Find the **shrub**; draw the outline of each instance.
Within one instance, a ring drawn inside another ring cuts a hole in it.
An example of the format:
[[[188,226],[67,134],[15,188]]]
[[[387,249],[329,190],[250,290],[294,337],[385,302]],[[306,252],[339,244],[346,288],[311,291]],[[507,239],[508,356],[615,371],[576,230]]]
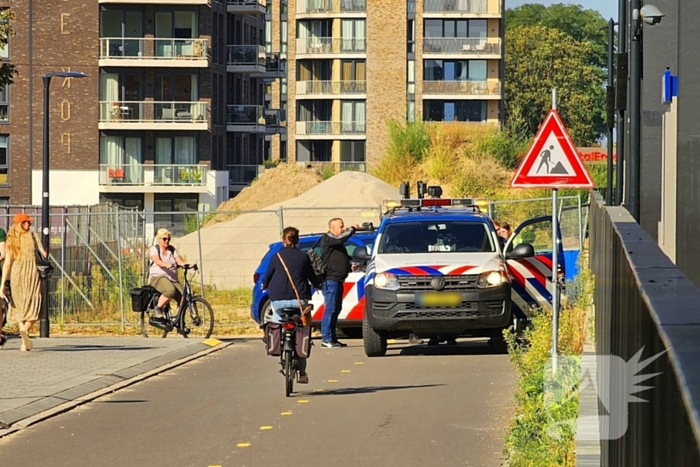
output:
[[[430,145],[429,131],[426,125],[421,122],[407,122],[403,124],[396,120],[392,119],[387,122],[389,134],[389,145],[382,160],[372,172],[373,175],[396,187],[403,181],[410,180],[417,167],[423,159],[426,152]]]

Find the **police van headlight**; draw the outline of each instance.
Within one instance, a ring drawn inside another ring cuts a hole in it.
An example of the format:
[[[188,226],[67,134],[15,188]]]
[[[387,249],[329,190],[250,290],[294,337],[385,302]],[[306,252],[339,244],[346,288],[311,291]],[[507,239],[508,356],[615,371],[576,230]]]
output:
[[[503,277],[499,271],[491,271],[480,274],[479,278],[477,282],[477,287],[482,288],[487,288],[500,286],[503,282]]]
[[[388,290],[399,290],[399,283],[397,277],[392,274],[380,273],[375,275],[374,280],[374,285],[376,288]]]

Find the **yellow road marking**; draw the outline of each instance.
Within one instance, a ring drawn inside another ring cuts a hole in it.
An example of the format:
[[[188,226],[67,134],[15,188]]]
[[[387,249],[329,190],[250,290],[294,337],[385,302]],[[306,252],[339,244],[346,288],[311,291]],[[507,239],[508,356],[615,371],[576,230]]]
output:
[[[365,363],[363,362],[355,362],[354,365],[362,365]]]
[[[284,416],[288,416],[293,414],[293,412],[292,411],[288,411],[286,412],[282,412],[281,415]]]
[[[260,430],[270,430],[274,428],[271,426],[262,426],[261,425]]]
[[[209,465],[211,466],[207,466],[210,467],[223,467],[220,465]]]
[[[387,339],[387,344],[394,344],[397,342],[393,339],[389,339],[388,341]]]
[[[248,447],[252,444],[250,443],[239,443],[238,442],[237,447]]]
[[[341,370],[341,373],[349,373],[352,371],[350,370]]]
[[[298,400],[299,405],[300,404],[304,404],[310,402],[307,400]]]
[[[335,379],[330,379],[326,382],[331,383],[336,383],[339,381]]]
[[[204,344],[213,347],[221,344],[223,342],[219,340],[214,338],[210,338],[203,341],[201,342]]]

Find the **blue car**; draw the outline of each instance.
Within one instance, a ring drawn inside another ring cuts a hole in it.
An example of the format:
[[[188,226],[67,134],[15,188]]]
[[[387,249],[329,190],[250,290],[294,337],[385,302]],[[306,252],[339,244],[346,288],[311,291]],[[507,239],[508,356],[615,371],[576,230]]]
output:
[[[351,272],[346,280],[342,308],[338,321],[338,326],[347,335],[354,334],[361,336],[362,317],[364,306],[364,284],[364,271],[359,270]],[[253,276],[254,285],[252,295],[252,301],[250,310],[251,318],[259,324],[269,321],[272,315],[268,292],[262,290],[262,282],[271,258],[282,248],[284,244],[280,241],[270,244],[268,251],[262,259]],[[346,246],[348,254],[352,257],[355,248],[360,247],[364,248],[373,244],[377,233],[372,225],[364,226],[348,239]],[[312,293],[313,313],[313,326],[320,326],[320,322],[323,315],[323,297],[321,291],[314,289]],[[299,249],[305,252],[315,245],[314,249],[320,256],[320,244],[319,240],[324,233],[300,235]]]

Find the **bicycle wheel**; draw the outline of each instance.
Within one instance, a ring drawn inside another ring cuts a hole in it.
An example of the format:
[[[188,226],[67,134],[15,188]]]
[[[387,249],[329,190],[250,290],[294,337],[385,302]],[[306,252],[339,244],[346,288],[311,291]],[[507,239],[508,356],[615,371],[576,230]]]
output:
[[[295,371],[293,370],[292,365],[293,356],[291,351],[288,350],[284,352],[284,362],[285,384],[285,389],[286,397],[290,397],[290,396],[293,391],[294,375]]]
[[[206,339],[210,337],[213,331],[214,325],[214,314],[211,306],[203,297],[195,297],[188,304],[183,317],[184,324],[192,336],[199,337]],[[187,332],[183,337],[188,337]]]
[[[148,334],[147,329],[150,325],[153,329],[153,335],[162,334],[161,338],[166,338],[169,331],[168,331],[151,326],[149,322],[149,311],[141,312],[140,321],[141,332],[144,338],[149,338]],[[167,312],[168,320],[170,320],[169,312],[168,314]]]

